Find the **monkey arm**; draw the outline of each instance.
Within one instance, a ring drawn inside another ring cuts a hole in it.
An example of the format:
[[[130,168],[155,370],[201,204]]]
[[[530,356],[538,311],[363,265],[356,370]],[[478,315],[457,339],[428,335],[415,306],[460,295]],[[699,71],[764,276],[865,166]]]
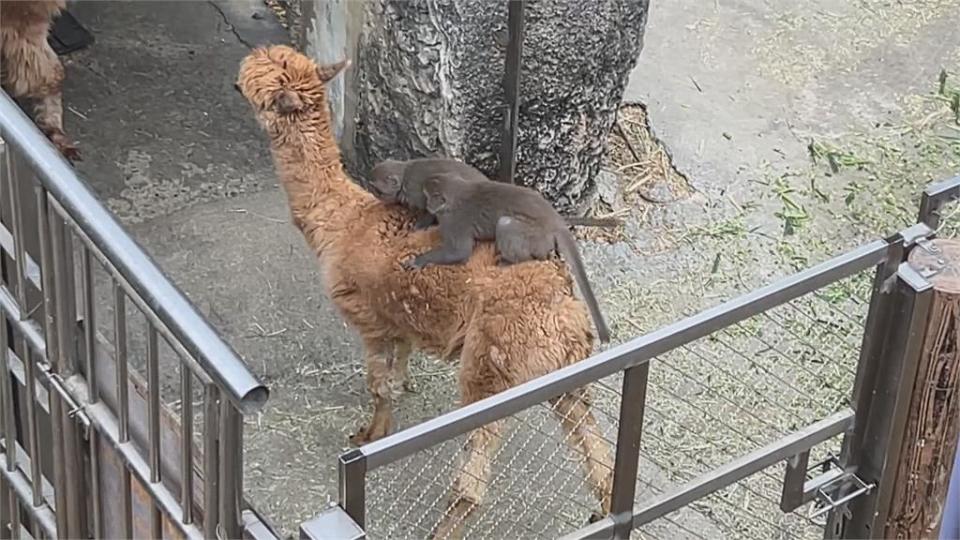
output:
[[[420,230],[425,229],[435,224],[436,222],[436,217],[428,212],[424,211],[418,218],[414,224],[414,230]]]

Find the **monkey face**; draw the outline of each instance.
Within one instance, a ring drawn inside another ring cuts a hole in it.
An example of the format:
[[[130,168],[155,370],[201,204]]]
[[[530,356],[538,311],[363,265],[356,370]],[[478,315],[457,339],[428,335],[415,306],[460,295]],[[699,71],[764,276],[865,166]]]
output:
[[[398,200],[402,186],[402,173],[400,168],[395,165],[400,163],[392,160],[386,160],[373,168],[370,175],[369,190],[380,200],[385,203],[391,204],[399,202]]]

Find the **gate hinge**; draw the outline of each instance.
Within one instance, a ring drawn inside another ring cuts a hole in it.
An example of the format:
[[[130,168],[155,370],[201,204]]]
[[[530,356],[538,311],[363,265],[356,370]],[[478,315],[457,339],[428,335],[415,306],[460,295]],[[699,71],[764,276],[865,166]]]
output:
[[[848,513],[847,504],[854,499],[868,493],[874,488],[876,484],[866,482],[857,475],[855,470],[845,470],[838,458],[830,453],[827,458],[811,467],[808,467],[809,449],[788,459],[780,505],[782,511],[790,512],[813,500],[814,504],[806,516],[811,519],[818,517],[832,510],[838,509],[842,512]]]

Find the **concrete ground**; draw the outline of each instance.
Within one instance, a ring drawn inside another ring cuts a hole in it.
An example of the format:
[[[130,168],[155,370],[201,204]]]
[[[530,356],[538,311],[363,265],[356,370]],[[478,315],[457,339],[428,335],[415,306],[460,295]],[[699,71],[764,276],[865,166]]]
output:
[[[655,204],[627,196],[625,238],[618,242],[585,241],[583,250],[619,341],[674,320],[701,307],[890,231],[910,218],[920,185],[960,170],[960,147],[947,101],[936,96],[940,69],[949,71],[947,94],[960,84],[960,34],[955,20],[960,0],[928,0],[906,3],[878,0],[822,1],[800,5],[782,0],[759,2],[653,2],[644,50],[625,99],[646,104],[651,129],[689,185],[679,190],[690,195],[675,203]],[[72,11],[96,36],[96,45],[67,57],[66,124],[86,155],[78,169],[145,247],[272,389],[272,400],[262,415],[247,422],[246,487],[254,503],[289,533],[336,498],[335,459],[367,407],[359,345],[325,300],[313,259],[289,222],[261,133],[231,84],[248,44],[286,41],[287,35],[258,0],[208,2],[79,2]],[[676,359],[681,373],[653,370],[651,438],[645,440],[642,474],[651,494],[750,448],[723,435],[729,431],[761,432],[746,415],[727,414],[692,377],[717,367],[686,356]],[[763,479],[672,518],[644,531],[650,537],[732,537],[807,536],[811,529],[777,516],[768,504],[757,518],[756,499],[776,499],[777,487]],[[764,390],[762,403],[810,421],[837,406],[833,399],[849,391],[847,378],[830,393],[816,393],[825,382],[786,377],[820,400],[787,399],[766,370],[725,358],[711,385]],[[455,407],[454,367],[419,358],[413,367],[420,392],[401,398],[399,422],[405,426]],[[644,166],[630,167],[620,140],[612,136],[613,166],[622,169],[619,181],[625,187],[643,178]],[[628,133],[644,129],[636,108],[621,118]],[[443,493],[434,476],[416,495]],[[373,490],[372,501],[385,504],[398,494]],[[776,424],[761,442],[798,425]],[[474,531],[503,531],[484,517]],[[439,453],[447,468],[455,444]],[[376,485],[403,487],[403,476]],[[419,531],[390,528],[390,537]],[[719,421],[694,405],[720,412]],[[560,526],[586,518],[581,511]],[[668,182],[654,175],[646,183]],[[700,353],[717,354],[715,345]]]

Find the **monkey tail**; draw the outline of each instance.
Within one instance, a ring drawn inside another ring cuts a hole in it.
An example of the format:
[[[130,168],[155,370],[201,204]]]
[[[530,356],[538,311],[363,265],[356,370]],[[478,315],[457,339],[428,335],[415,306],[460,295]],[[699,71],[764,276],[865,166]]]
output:
[[[563,229],[556,236],[557,249],[560,253],[573,273],[576,282],[586,303],[597,330],[599,340],[604,344],[610,341],[610,333],[587,277],[575,240],[569,230]]]

